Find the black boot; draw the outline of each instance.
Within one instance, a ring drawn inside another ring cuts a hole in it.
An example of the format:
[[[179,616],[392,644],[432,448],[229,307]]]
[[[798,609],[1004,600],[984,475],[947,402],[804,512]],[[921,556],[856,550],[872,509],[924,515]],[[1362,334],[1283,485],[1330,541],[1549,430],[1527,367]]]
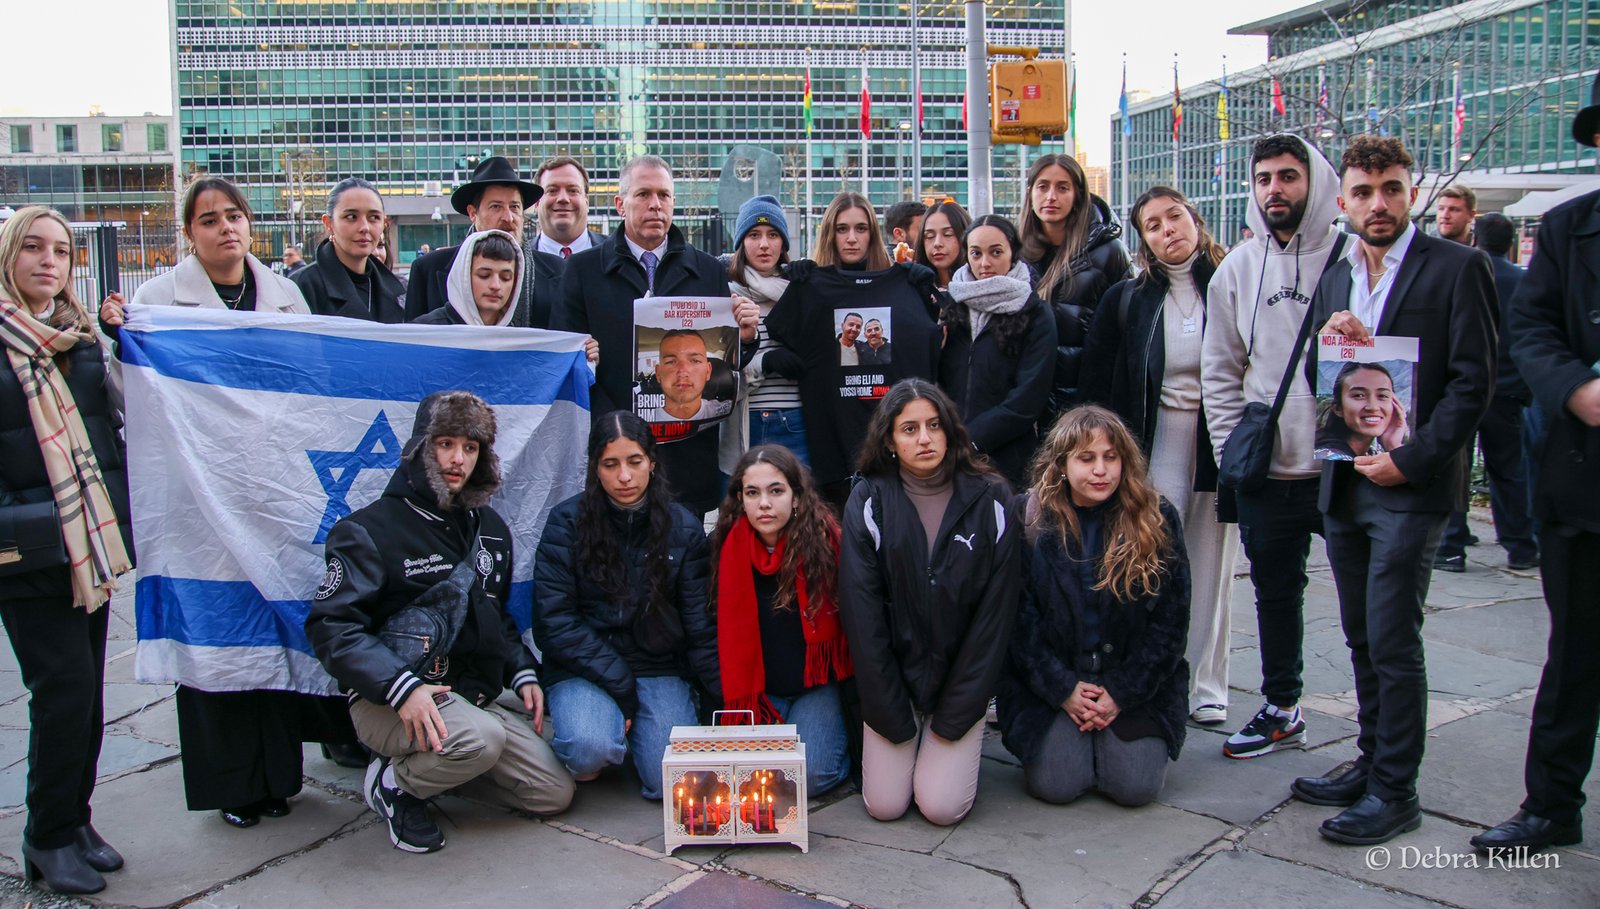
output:
[[[242,829],[252,827],[259,823],[260,815],[257,802],[237,808],[230,808],[220,809],[219,813],[224,822],[236,828]]]
[[[25,841],[23,845],[23,877],[26,884],[32,885],[40,877],[56,892],[66,894],[86,894],[97,893],[105,888],[106,882],[99,872],[89,865],[76,844],[54,849],[38,849]]]
[[[350,768],[365,768],[371,759],[367,750],[361,744],[342,744],[334,743],[321,745],[321,752],[323,757],[332,761],[338,766]]]
[[[73,832],[74,840],[89,866],[99,872],[113,872],[123,868],[124,860],[120,853],[106,842],[91,825],[86,824]]]

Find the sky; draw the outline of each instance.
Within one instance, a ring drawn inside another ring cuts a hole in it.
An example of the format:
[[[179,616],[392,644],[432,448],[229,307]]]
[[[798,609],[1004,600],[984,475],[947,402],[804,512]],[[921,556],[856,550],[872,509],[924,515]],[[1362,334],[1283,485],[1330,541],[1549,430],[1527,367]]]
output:
[[[77,116],[97,105],[108,115],[171,114],[172,104],[168,0],[57,0],[51,3],[7,3],[5,21],[9,35],[65,34],[57,39],[7,42],[8,79],[0,80],[0,116]],[[1123,56],[1127,55],[1129,88],[1159,94],[1171,92],[1173,55],[1177,54],[1181,82],[1186,86],[1217,79],[1225,61],[1231,72],[1266,63],[1265,38],[1227,36],[1230,27],[1304,5],[1307,0],[1117,0],[1074,0],[1074,42],[1078,66],[1079,140],[1091,165],[1109,161],[1110,115],[1116,110]],[[29,73],[48,73],[48,78],[18,77]]]

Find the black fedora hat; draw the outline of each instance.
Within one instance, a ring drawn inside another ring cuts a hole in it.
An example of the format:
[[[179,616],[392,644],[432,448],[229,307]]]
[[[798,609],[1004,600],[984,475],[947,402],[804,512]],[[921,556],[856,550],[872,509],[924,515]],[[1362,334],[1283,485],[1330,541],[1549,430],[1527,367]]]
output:
[[[1591,89],[1590,105],[1581,109],[1575,117],[1572,126],[1572,131],[1575,141],[1582,145],[1594,147],[1596,133],[1600,131],[1600,73],[1597,73]]]
[[[523,179],[511,162],[503,156],[492,156],[482,160],[473,170],[470,180],[453,191],[451,195],[451,204],[454,210],[464,215],[469,204],[474,205],[485,187],[491,185],[508,185],[517,187],[521,192],[524,208],[531,208],[543,194],[542,187]]]

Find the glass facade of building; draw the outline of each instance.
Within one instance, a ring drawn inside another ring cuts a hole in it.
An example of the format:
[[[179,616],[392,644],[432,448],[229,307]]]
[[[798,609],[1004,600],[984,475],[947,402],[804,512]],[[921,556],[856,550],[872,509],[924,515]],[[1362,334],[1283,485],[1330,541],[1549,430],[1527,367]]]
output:
[[[228,176],[246,187],[261,222],[281,221],[298,206],[308,224],[328,185],[347,175],[366,176],[389,195],[447,194],[473,156],[503,154],[528,171],[551,154],[573,154],[592,171],[591,211],[598,217],[609,211],[621,163],[648,151],[666,158],[678,169],[678,217],[688,225],[709,223],[717,209],[719,181],[734,146],[764,148],[782,161],[781,200],[791,211],[804,205],[807,146],[802,109],[804,75],[810,66],[814,124],[810,152],[814,212],[841,189],[862,187],[859,106],[863,63],[870,77],[872,129],[866,163],[870,198],[883,205],[910,193],[912,123],[908,5],[870,0],[579,2],[400,0],[357,2],[271,0],[175,0],[180,169]],[[924,89],[923,188],[926,195],[966,196],[962,4],[950,0],[922,3],[919,30]],[[997,0],[988,5],[990,43],[1037,46],[1060,57],[1062,1]],[[402,226],[401,247],[410,250],[442,227]],[[999,179],[996,206],[1016,205],[1015,181]],[[996,173],[1017,165],[1017,148],[996,150]]]
[[[1352,134],[1373,131],[1402,138],[1425,176],[1460,172],[1465,183],[1475,175],[1593,173],[1600,169],[1594,151],[1573,143],[1570,120],[1586,102],[1600,58],[1600,0],[1512,0],[1508,3],[1447,0],[1411,0],[1407,2],[1327,3],[1234,30],[1268,34],[1271,64],[1228,76],[1227,113],[1228,139],[1221,138],[1217,82],[1182,90],[1184,115],[1176,144],[1173,139],[1171,97],[1167,96],[1132,107],[1127,145],[1129,199],[1154,184],[1177,184],[1195,202],[1223,240],[1236,240],[1249,200],[1249,146],[1263,134],[1287,131],[1304,135],[1335,161]],[[1122,203],[1122,124],[1113,114],[1112,180],[1114,205]],[[1284,114],[1274,108],[1272,78],[1281,86]],[[1457,137],[1455,103],[1458,77],[1463,120]],[[1334,44],[1341,31],[1349,40]]]

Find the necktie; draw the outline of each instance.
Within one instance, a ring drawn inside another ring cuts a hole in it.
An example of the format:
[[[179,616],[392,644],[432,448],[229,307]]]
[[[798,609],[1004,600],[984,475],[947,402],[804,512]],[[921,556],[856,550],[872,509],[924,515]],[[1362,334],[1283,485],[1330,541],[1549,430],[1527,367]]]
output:
[[[564,259],[569,258],[572,252],[569,246],[563,246],[560,250],[560,256]]]
[[[658,257],[652,252],[646,251],[641,254],[640,260],[644,267],[647,275],[647,287],[653,289],[654,280],[658,263]]]

